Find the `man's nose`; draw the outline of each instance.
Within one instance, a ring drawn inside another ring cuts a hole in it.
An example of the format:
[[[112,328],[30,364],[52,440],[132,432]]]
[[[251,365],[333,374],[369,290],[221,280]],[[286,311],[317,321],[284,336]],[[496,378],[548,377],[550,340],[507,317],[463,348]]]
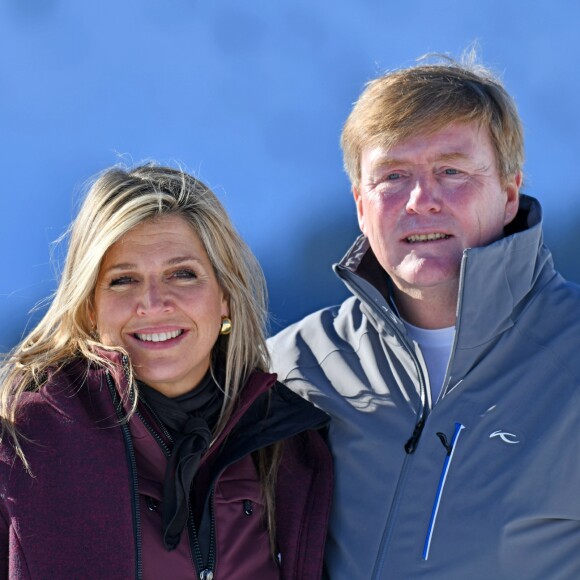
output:
[[[409,193],[409,197],[406,206],[407,212],[420,214],[436,212],[440,211],[441,206],[440,199],[440,194],[436,180],[427,176],[419,176],[415,181]]]

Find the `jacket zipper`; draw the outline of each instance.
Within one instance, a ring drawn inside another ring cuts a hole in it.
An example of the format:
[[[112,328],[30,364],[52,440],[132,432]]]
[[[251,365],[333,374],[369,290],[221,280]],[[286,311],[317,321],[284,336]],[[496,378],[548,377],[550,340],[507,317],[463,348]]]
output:
[[[131,499],[133,518],[133,527],[135,543],[136,579],[141,580],[142,576],[142,563],[141,530],[138,488],[137,469],[135,454],[129,427],[126,417],[122,410],[122,405],[116,389],[109,371],[107,369],[106,374],[108,388],[111,395],[117,416],[120,422],[120,427],[122,432],[129,465],[131,489],[132,490]],[[125,365],[125,359],[123,356],[123,361]]]
[[[447,454],[445,459],[440,478],[433,506],[422,555],[424,560],[428,559],[432,540],[440,504],[447,477],[453,458],[454,454],[461,431],[466,427],[460,423],[455,423],[455,431],[450,445],[448,445],[444,433],[437,433],[447,450]]]
[[[353,289],[355,295],[366,305],[375,309],[379,315],[392,330],[400,343],[410,356],[415,366],[419,383],[420,407],[412,434],[404,446],[406,454],[401,470],[379,547],[378,554],[372,574],[372,579],[378,579],[381,575],[392,534],[402,491],[405,482],[409,464],[409,456],[415,452],[424,428],[430,410],[427,403],[427,383],[418,359],[405,338],[397,327],[395,322],[390,320],[389,311],[386,306],[377,305],[375,300],[372,300],[353,278],[349,270],[344,269],[342,273],[344,278]]]
[[[427,401],[427,382],[422,370],[418,359],[405,338],[395,325],[390,324],[400,342],[407,351],[414,363],[419,381],[419,385],[421,408],[412,434],[405,444],[404,448],[407,454],[413,454],[416,449],[428,416],[430,411]]]
[[[409,465],[410,458],[408,454],[404,456],[403,465],[399,477],[387,519],[383,532],[377,558],[374,565],[371,577],[372,580],[379,580],[382,576],[382,572],[386,555],[393,531],[393,522],[396,517],[400,501],[401,491],[404,486]]]
[[[210,497],[210,536],[209,551],[207,563],[204,563],[197,532],[194,521],[193,510],[191,500],[189,504],[189,511],[188,526],[192,559],[193,568],[198,572],[200,580],[213,580],[216,560],[215,556],[216,552],[215,545],[216,541],[215,526],[215,519],[213,505],[213,487]],[[163,439],[137,408],[136,413],[151,434],[159,445],[166,457],[170,457],[171,451]],[[165,436],[169,441],[173,443],[173,439],[171,435],[150,405],[143,401],[143,402],[156,421]]]
[[[405,444],[404,448],[407,454],[412,454],[416,449],[428,416],[430,411],[427,402],[427,382],[424,375],[417,357],[403,335],[399,330],[394,322],[389,319],[389,311],[386,306],[381,306],[377,305],[375,300],[371,299],[353,278],[349,270],[344,269],[343,275],[345,280],[348,279],[348,284],[356,290],[354,293],[365,305],[373,307],[393,331],[399,342],[404,348],[410,356],[415,366],[419,383],[420,408],[417,414],[418,416],[412,434]]]
[[[390,312],[386,306],[378,304],[377,300],[372,299],[356,281],[356,275],[346,267],[338,264],[336,271],[353,293],[363,304],[377,311],[379,315],[394,332],[400,343],[408,353],[414,363],[419,381],[419,391],[421,407],[417,414],[417,418],[413,432],[403,447],[407,454],[403,463],[383,533],[377,559],[373,571],[373,579],[378,578],[382,571],[392,533],[392,529],[399,504],[401,492],[408,468],[408,455],[414,454],[430,411],[427,402],[426,381],[418,360],[405,338],[396,326],[396,322],[390,320]],[[430,546],[440,500],[455,444],[460,432],[465,427],[461,426],[455,432],[451,447],[443,469],[427,535],[423,552],[424,560],[428,558]],[[464,281],[464,275],[468,254],[464,251],[460,272],[456,329],[459,328],[459,323]],[[439,399],[446,394],[448,387],[449,373],[453,362],[457,341],[458,334],[456,330],[450,358],[447,367],[443,387],[439,395]]]
[[[458,291],[458,295],[457,312],[455,326],[455,333],[450,355],[447,366],[442,388],[438,397],[437,402],[447,394],[450,369],[452,368],[455,356],[458,339],[458,330],[460,327],[461,314],[462,310],[463,292],[465,279],[465,272],[467,265],[468,255],[467,250],[464,250],[460,271],[460,275]]]
[[[207,562],[204,566],[204,562],[194,521],[193,509],[190,502],[189,513],[190,543],[192,555],[196,568],[199,572],[199,580],[213,580],[216,561],[215,536],[214,492],[213,485],[209,497],[210,529],[210,537],[211,539],[207,558]]]
[[[136,412],[137,415],[158,444],[166,457],[170,457],[171,451],[165,441],[153,427],[149,423],[137,407]],[[142,401],[154,418],[165,436],[171,443],[174,443],[173,439],[171,435],[160,420],[152,408],[144,401]]]

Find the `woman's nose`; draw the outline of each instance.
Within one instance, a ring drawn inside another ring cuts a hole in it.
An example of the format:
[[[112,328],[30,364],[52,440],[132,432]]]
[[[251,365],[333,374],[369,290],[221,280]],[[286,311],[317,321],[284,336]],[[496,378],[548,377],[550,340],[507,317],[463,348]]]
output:
[[[144,283],[143,291],[139,298],[139,302],[137,306],[137,311],[139,315],[146,315],[152,313],[157,313],[171,310],[172,304],[170,293],[166,291],[161,283],[155,282]]]

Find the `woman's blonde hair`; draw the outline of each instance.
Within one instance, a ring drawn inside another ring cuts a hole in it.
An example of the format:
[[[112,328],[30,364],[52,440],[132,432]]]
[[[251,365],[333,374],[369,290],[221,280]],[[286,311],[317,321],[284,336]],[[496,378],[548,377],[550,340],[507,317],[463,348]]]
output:
[[[265,339],[267,314],[265,282],[262,271],[255,257],[236,231],[220,201],[207,186],[182,170],[150,164],[130,169],[118,166],[105,171],[93,182],[69,231],[69,242],[67,256],[57,289],[45,315],[28,336],[7,355],[1,370],[0,413],[2,424],[2,437],[11,436],[18,454],[28,468],[15,425],[20,400],[25,391],[40,390],[48,368],[59,368],[69,361],[80,356],[100,364],[111,364],[97,353],[103,348],[94,332],[90,315],[99,268],[107,249],[138,224],[161,216],[176,215],[186,220],[203,243],[216,274],[217,280],[227,299],[232,326],[231,334],[219,337],[215,348],[225,363],[225,377],[221,386],[225,394],[224,403],[216,430],[218,434],[233,411],[239,390],[253,369],[268,370],[269,362]],[[261,475],[266,484],[266,499],[273,513],[273,488],[275,461],[258,461]]]
[[[369,82],[355,104],[343,127],[341,142],[345,170],[353,186],[360,186],[361,158],[363,149],[367,147],[390,147],[413,135],[434,133],[452,123],[476,123],[488,130],[495,151],[499,174],[503,182],[522,169],[524,158],[523,129],[515,103],[498,78],[488,69],[477,63],[475,51],[469,51],[460,63],[446,57],[432,64],[422,64],[390,72]]]

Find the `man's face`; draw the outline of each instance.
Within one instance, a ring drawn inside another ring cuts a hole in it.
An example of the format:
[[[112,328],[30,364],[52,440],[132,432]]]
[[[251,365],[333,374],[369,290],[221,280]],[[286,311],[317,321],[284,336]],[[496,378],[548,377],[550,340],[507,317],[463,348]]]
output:
[[[361,179],[359,188],[353,188],[360,228],[367,236],[378,261],[391,277],[399,290],[408,293],[438,286],[457,287],[462,251],[467,248],[487,245],[503,236],[503,227],[514,218],[518,207],[518,194],[521,177],[519,172],[502,185],[498,172],[495,153],[487,130],[474,123],[454,123],[430,135],[417,134],[388,149],[378,147],[363,149],[361,161]]]

